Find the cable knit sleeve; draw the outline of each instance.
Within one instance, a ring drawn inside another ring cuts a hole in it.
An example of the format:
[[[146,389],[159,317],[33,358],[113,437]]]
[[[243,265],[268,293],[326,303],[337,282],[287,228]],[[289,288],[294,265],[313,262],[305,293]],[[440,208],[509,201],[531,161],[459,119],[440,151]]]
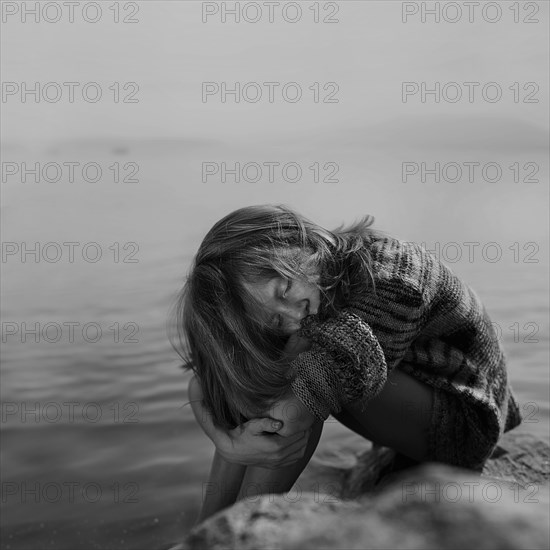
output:
[[[291,386],[294,393],[318,419],[324,420],[332,413],[340,412],[341,406],[352,402],[360,398],[372,398],[380,392],[387,380],[387,367],[383,351],[371,328],[362,318],[359,311],[352,307],[341,308],[337,315],[321,322],[314,316],[310,316],[302,322],[300,334],[312,342],[310,350],[303,352],[291,362],[295,376]]]

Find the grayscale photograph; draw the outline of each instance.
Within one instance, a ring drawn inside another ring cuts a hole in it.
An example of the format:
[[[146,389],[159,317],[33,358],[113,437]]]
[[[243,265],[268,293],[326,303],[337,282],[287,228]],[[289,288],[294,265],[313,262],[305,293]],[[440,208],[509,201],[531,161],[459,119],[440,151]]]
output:
[[[550,194],[550,6],[548,0],[407,1],[395,0],[204,1],[200,0],[1,0],[1,10],[1,266],[1,462],[0,550],[206,550],[429,549],[546,550],[550,547]]]

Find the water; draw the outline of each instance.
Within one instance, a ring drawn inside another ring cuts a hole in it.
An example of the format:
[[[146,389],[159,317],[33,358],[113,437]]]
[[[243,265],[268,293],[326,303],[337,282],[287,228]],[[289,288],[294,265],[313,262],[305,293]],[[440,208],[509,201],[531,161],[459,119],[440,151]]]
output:
[[[141,24],[136,26],[22,25],[3,25],[3,64],[5,80],[72,80],[109,82],[139,80],[143,94],[138,105],[9,103],[3,112],[4,162],[96,162],[106,175],[96,183],[83,181],[34,184],[12,178],[2,185],[2,240],[6,243],[62,243],[60,261],[21,261],[20,249],[2,263],[2,449],[2,547],[7,549],[159,548],[181,538],[196,519],[213,448],[195,422],[186,398],[188,375],[183,374],[166,337],[166,318],[196,249],[211,224],[236,207],[258,203],[286,203],[328,228],[374,213],[377,226],[401,238],[441,247],[450,267],[475,288],[500,329],[509,360],[510,378],[527,421],[519,428],[549,440],[548,371],[548,167],[547,90],[541,86],[539,105],[448,105],[403,104],[399,97],[401,80],[421,79],[528,81],[548,68],[544,25],[529,25],[529,47],[518,24],[422,27],[402,25],[399,2],[341,2],[342,25],[261,26],[201,25],[199,2],[140,2]],[[339,104],[209,105],[199,101],[200,81],[209,80],[338,81],[342,92]],[[506,173],[499,183],[402,183],[402,161],[499,163]],[[306,174],[301,181],[221,182],[218,177],[202,183],[202,162],[297,162]],[[327,423],[312,468],[343,463],[368,444],[332,421]],[[513,183],[508,165],[537,162],[539,183]],[[313,182],[310,166],[317,161],[337,163],[339,183]],[[137,163],[139,183],[114,183],[112,167],[118,161],[125,177]],[[480,242],[471,263],[464,245],[458,262],[447,243]],[[492,241],[501,248],[501,260],[479,254]],[[46,333],[21,335],[21,324],[38,325]],[[74,243],[75,261],[69,262],[67,242]],[[44,252],[54,258],[56,247]],[[63,329],[57,342],[56,326]]]
[[[144,174],[143,183],[132,186],[13,185],[4,187],[4,241],[99,243],[105,256],[95,263],[83,260],[77,247],[73,264],[65,254],[57,263],[34,262],[32,255],[22,264],[20,255],[9,256],[3,267],[3,322],[51,327],[37,336],[5,333],[2,356],[4,539],[5,548],[154,548],[178,539],[192,524],[200,506],[201,482],[206,480],[213,447],[195,422],[186,397],[187,378],[166,338],[166,317],[201,237],[216,219],[238,205],[282,200],[285,190],[275,188],[261,197],[243,197],[244,190],[231,187],[224,204],[204,196],[211,191],[197,184],[191,201],[186,188],[167,178],[173,163],[206,155],[199,145],[173,143],[171,147],[134,143],[123,157],[108,144],[98,145],[94,156],[105,163],[139,157]],[[501,332],[510,363],[510,378],[528,422],[520,428],[548,439],[548,261],[539,235],[516,233],[520,257],[504,245],[509,242],[477,230],[479,243],[501,242],[503,260],[492,263],[474,255],[474,261],[446,262],[478,291]],[[325,458],[337,449],[354,450],[365,444],[336,423],[328,423],[318,453]],[[398,234],[437,250],[430,228],[420,231],[417,217],[424,197],[420,193],[409,200],[411,231]],[[445,242],[474,240],[457,225],[437,233],[447,233],[447,240],[437,239],[444,259],[453,260],[457,253]],[[344,207],[330,211],[331,193],[307,213],[314,219],[330,216],[349,220]],[[59,145],[59,158],[84,159],[84,152]],[[298,210],[307,210],[307,196],[292,201]],[[521,247],[527,242],[540,242],[537,253]],[[64,323],[76,322],[73,343]],[[388,215],[381,228],[391,231],[394,217]],[[59,342],[47,342],[58,337],[53,322],[64,328]],[[121,250],[124,242],[138,243],[138,252],[133,249]],[[119,263],[109,245],[120,243]],[[85,341],[96,339],[95,325],[104,331],[99,342]],[[80,327],[94,322],[85,338]],[[376,213],[377,205],[372,203],[363,213]],[[32,151],[25,158],[41,158],[38,151]],[[531,208],[536,208],[537,194],[533,192]],[[124,263],[121,258],[137,259],[138,263]],[[427,220],[425,224],[436,230],[436,222]],[[528,258],[539,263],[514,262]]]

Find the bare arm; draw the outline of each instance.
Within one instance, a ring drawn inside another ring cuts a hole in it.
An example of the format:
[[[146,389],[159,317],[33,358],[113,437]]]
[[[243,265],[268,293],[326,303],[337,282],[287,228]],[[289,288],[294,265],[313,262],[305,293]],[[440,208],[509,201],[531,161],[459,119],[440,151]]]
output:
[[[277,434],[265,435],[266,430],[275,432],[274,419],[265,418],[252,420],[230,432],[226,432],[216,427],[209,412],[201,403],[203,394],[198,380],[193,376],[189,383],[188,393],[194,414],[200,426],[214,443],[216,448],[210,472],[209,481],[202,486],[202,507],[197,524],[236,501],[249,464],[263,466],[262,470],[269,469],[286,469],[304,456],[309,433],[304,431],[296,433],[288,438]]]
[[[310,429],[316,420],[315,417],[296,396],[291,390],[287,395],[273,405],[266,414],[271,418],[282,421],[282,428],[278,429],[277,434],[287,437]]]
[[[253,498],[257,495],[266,494],[283,493],[290,490],[311,458],[318,444],[323,428],[323,422],[317,419],[290,390],[285,397],[273,405],[269,410],[269,416],[283,422],[283,428],[278,430],[278,434],[287,436],[305,429],[308,429],[308,440],[304,455],[299,460],[276,469],[266,469],[261,465],[248,467],[244,477],[238,499]],[[307,351],[311,345],[309,341],[295,334],[290,337],[284,351],[285,357],[290,363],[301,351]]]
[[[207,435],[213,442],[219,454],[227,461],[245,466],[250,465],[261,465],[267,468],[277,468],[291,463],[302,457],[307,440],[307,427],[299,431],[294,431],[292,435],[284,436],[277,434],[281,427],[274,418],[263,417],[251,420],[229,431],[225,431],[215,426],[211,414],[202,404],[202,392],[199,381],[193,376],[189,383],[189,395],[194,414],[198,422]]]
[[[276,492],[288,491],[309,460],[318,442],[323,426],[318,424],[310,430],[315,419],[290,391],[287,397],[274,405],[267,414],[272,418],[254,419],[228,432],[215,427],[211,414],[202,404],[203,395],[199,380],[194,375],[189,382],[188,394],[195,417],[216,448],[208,482],[203,485],[203,504],[197,523],[235,502],[239,497],[244,498],[251,483],[262,492],[267,488],[276,488]],[[309,341],[292,337],[284,350],[289,361],[301,351],[309,347]],[[244,478],[245,486],[241,487]],[[264,434],[272,431],[272,435]],[[280,420],[279,425],[274,419]]]
[[[292,464],[276,469],[269,469],[250,466],[246,469],[238,499],[254,498],[259,495],[285,493],[291,490],[291,489],[311,458],[319,442],[324,424],[319,420],[315,420],[308,432],[309,436],[304,456]]]
[[[197,524],[215,513],[232,504],[236,501],[246,469],[245,465],[228,462],[216,449],[210,470],[209,481],[202,486],[202,508],[197,520]],[[221,430],[217,430],[208,412],[202,405],[202,392],[199,381],[193,376],[189,382],[188,393],[195,417],[205,432],[212,441],[224,438],[225,434]]]

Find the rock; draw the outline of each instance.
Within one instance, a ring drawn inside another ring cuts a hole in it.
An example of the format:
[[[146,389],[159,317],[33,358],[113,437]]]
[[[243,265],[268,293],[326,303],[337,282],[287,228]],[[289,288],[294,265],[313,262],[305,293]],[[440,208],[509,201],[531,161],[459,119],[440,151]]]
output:
[[[548,445],[543,441],[529,434],[507,432],[501,439],[490,460],[487,461],[481,475],[482,478],[491,478],[514,483],[524,486],[530,483],[543,483],[549,479],[550,473],[550,451]],[[391,449],[379,446],[376,450],[369,450],[358,457],[357,465],[347,473],[340,496],[344,498],[354,498],[363,493],[373,491],[383,482],[385,477],[392,478],[393,474],[407,468],[410,465],[414,465],[414,461],[405,458]]]
[[[386,448],[368,451],[359,456],[357,464],[345,477],[338,497],[317,492],[301,492],[298,498],[287,495],[265,495],[253,500],[242,501],[210,518],[192,530],[179,549],[184,550],[209,549],[213,550],[230,549],[252,550],[267,549],[293,550],[334,549],[452,549],[473,547],[485,550],[547,549],[549,545],[549,448],[546,443],[527,434],[506,434],[481,474],[435,463],[404,467],[406,461],[399,463],[394,452]]]
[[[487,462],[483,471],[483,476],[490,476],[522,484],[541,483],[550,478],[550,454],[548,445],[543,441],[528,434],[514,434],[509,432],[502,437],[496,449],[493,453],[492,459]]]

